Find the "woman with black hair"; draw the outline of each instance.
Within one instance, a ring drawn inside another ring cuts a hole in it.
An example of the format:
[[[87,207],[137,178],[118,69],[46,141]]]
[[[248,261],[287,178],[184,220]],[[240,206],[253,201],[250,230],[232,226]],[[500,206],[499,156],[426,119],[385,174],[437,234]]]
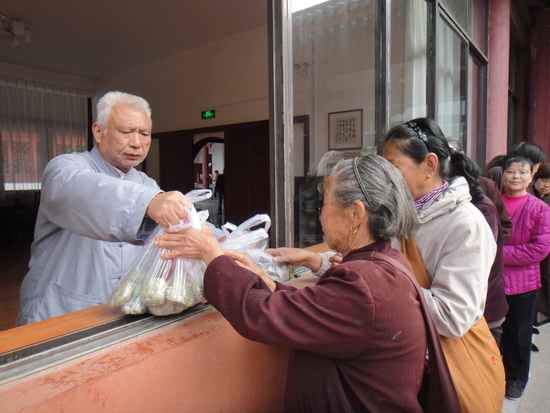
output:
[[[540,164],[546,162],[546,155],[540,146],[530,142],[522,141],[516,143],[510,150],[506,156],[502,158],[498,164],[487,170],[486,177],[496,182],[501,192],[504,193],[504,188],[502,180],[503,170],[503,166],[507,159],[513,157],[518,157],[527,158],[533,165],[533,173],[536,173]],[[533,193],[530,187],[527,192]]]
[[[505,290],[509,306],[509,311],[503,326],[502,346],[507,385],[506,396],[512,399],[521,397],[529,379],[530,357],[532,346],[532,326],[536,311],[537,290],[541,287],[540,262],[546,258],[550,250],[550,209],[546,203],[527,192],[533,177],[533,165],[529,158],[517,157],[509,157],[503,166],[503,183],[505,190],[503,200],[510,214],[514,230],[504,246],[503,255],[505,282]]]
[[[460,157],[456,156],[455,159],[456,165],[452,168],[457,175],[461,173],[467,180],[472,198],[471,202],[481,211],[490,227],[497,245],[497,252],[489,275],[488,282],[487,296],[484,315],[495,341],[499,344],[502,334],[502,327],[508,308],[504,287],[504,283],[502,253],[505,240],[503,228],[496,203],[499,201],[502,208],[506,211],[500,194],[496,188],[496,184],[486,178],[491,184],[495,186],[495,190],[492,194],[493,197],[499,197],[495,201],[485,193],[485,186],[481,179],[479,166],[469,157],[464,152],[459,142],[448,139],[451,152],[457,151],[465,156]],[[510,223],[507,212],[506,215]]]
[[[451,150],[443,133],[435,121],[427,118],[418,118],[394,127],[386,134],[382,154],[401,171],[413,196],[421,225],[414,233],[415,245],[408,240],[402,247],[415,269],[439,333],[464,412],[500,412],[505,389],[503,368],[498,349],[483,317],[487,293],[489,273],[496,254],[496,245],[492,232],[480,211],[470,202],[472,198],[467,179],[472,180],[472,174],[466,167],[465,155]],[[471,359],[471,348],[474,344],[483,356],[478,359]],[[481,197],[483,192],[474,185],[474,196]]]

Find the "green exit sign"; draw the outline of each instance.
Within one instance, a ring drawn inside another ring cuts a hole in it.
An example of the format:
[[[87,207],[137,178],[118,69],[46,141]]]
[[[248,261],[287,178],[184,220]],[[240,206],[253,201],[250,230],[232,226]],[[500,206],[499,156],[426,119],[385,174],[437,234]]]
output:
[[[206,119],[215,118],[215,110],[206,110],[201,112],[201,119]]]

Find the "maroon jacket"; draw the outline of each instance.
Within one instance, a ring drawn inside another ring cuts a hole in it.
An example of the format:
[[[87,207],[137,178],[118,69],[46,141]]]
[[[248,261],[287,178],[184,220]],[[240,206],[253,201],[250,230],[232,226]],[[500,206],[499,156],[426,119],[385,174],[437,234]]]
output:
[[[482,185],[485,195],[492,201],[496,208],[499,218],[502,229],[503,241],[504,243],[508,238],[512,231],[512,223],[509,216],[508,212],[502,200],[501,193],[497,184],[492,180],[486,177],[480,176],[479,179],[481,185]]]
[[[490,327],[497,327],[493,323],[503,320],[508,311],[508,307],[504,285],[504,276],[503,261],[502,257],[504,240],[503,233],[497,210],[493,202],[486,196],[481,201],[474,205],[482,212],[493,233],[497,246],[497,250],[494,261],[489,274],[487,295],[484,313],[485,318]]]
[[[204,277],[205,298],[217,308],[240,334],[252,340],[291,348],[285,398],[285,412],[422,412],[417,396],[422,382],[426,348],[426,326],[419,291],[406,275],[387,262],[376,258],[377,253],[389,256],[411,269],[404,256],[399,252],[391,248],[388,241],[380,241],[346,255],[342,264],[332,267],[318,281],[316,285],[299,289],[279,283],[273,294],[258,276],[240,267],[228,257],[220,256],[210,263]]]

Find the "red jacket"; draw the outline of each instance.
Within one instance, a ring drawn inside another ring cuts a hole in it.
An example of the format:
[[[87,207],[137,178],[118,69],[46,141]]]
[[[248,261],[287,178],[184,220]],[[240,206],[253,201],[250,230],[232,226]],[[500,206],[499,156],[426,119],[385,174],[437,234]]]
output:
[[[258,276],[242,268],[229,258],[221,255],[212,261],[206,271],[204,279],[205,296],[224,316],[241,335],[252,340],[291,348],[288,369],[285,399],[285,412],[364,412],[368,411],[401,412],[422,412],[418,397],[422,380],[426,350],[426,329],[420,292],[406,275],[387,262],[374,258],[379,252],[392,257],[410,269],[403,255],[390,247],[389,241],[381,241],[347,254],[342,264],[330,268],[318,281],[316,285],[299,289],[277,282],[277,289],[273,294]]]
[[[546,258],[550,251],[550,208],[546,203],[528,193],[525,201],[517,208],[511,216],[513,227],[512,234],[503,247],[503,256],[505,280],[505,291],[507,295],[513,295],[535,290],[541,286],[540,277],[540,262]]]

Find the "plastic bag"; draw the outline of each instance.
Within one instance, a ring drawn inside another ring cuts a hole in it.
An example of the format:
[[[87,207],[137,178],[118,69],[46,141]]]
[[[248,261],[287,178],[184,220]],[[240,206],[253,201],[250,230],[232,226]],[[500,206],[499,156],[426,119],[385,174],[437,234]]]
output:
[[[269,277],[274,280],[281,282],[286,282],[289,278],[289,266],[282,264],[274,263],[272,255],[264,251],[268,247],[269,238],[268,231],[271,224],[271,220],[267,214],[258,214],[248,219],[237,227],[233,224],[229,223],[224,224],[221,229],[224,238],[219,242],[223,250],[234,250],[243,253],[247,253],[253,260],[264,272]],[[252,228],[259,226],[263,224],[263,228],[259,228],[254,230]]]
[[[111,295],[111,307],[120,308],[125,314],[142,314],[148,311],[155,315],[169,315],[179,313],[201,302],[205,302],[203,290],[203,278],[206,267],[203,261],[188,258],[164,259],[159,255],[167,250],[154,246],[154,239],[165,232],[165,228],[159,225],[150,235],[142,252],[133,263],[121,281],[114,289]],[[180,230],[189,226],[200,230],[202,222],[205,222],[208,217],[208,211],[197,212],[194,207],[188,213],[187,217],[171,229]],[[213,193],[209,190],[194,190],[185,195],[193,203],[210,198]]]

